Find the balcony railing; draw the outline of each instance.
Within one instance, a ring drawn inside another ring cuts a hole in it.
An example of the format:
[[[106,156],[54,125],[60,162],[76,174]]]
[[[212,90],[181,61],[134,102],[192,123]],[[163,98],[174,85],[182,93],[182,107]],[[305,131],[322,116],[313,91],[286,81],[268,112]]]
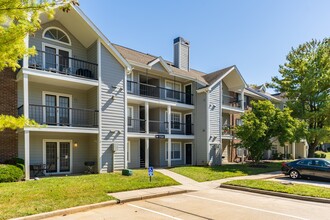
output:
[[[146,132],[145,127],[146,120],[142,119],[136,119],[128,118],[127,121],[127,128],[128,132],[144,133]]]
[[[236,99],[236,98],[231,96],[223,95],[222,98],[222,104],[228,106],[237,108],[241,108],[241,101]]]
[[[171,134],[194,135],[193,134],[193,124],[182,123],[172,122],[171,125]],[[134,119],[128,118],[128,123],[127,121],[128,127],[128,132],[145,133],[146,131],[145,124],[146,126],[146,120],[142,119]],[[149,133],[162,134],[168,134],[168,122],[150,120],[149,123]]]
[[[183,92],[175,90],[165,88],[149,84],[140,83],[132,81],[127,81],[127,93],[141,96],[154,98],[163,100],[167,100],[175,102],[182,103],[190,105],[193,105],[193,94]]]
[[[222,125],[222,135],[225,136],[233,136],[234,133],[233,130],[234,127],[230,125]]]
[[[34,120],[38,123],[42,125],[62,126],[83,127],[98,127],[98,117],[99,113],[98,110],[82,109],[74,108],[70,108],[55,106],[38,105],[30,104],[29,107],[29,118]],[[18,114],[23,116],[23,105],[18,108]]]
[[[99,69],[97,64],[61,55],[38,50],[37,49],[37,54],[33,56],[29,57],[29,68],[48,71],[66,75],[68,75],[82,78],[93,79],[97,80],[98,78],[97,70]]]

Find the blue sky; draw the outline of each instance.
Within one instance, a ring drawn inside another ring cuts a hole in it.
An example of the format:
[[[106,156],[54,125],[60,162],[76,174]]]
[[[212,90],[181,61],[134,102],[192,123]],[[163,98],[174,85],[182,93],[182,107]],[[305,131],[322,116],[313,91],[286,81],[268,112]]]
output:
[[[225,0],[131,0],[80,0],[80,7],[108,38],[112,42],[144,52],[159,56],[171,61],[173,60],[173,38],[181,36],[190,41],[191,46],[190,53],[192,68],[209,73],[233,64],[237,65],[247,83],[261,84],[265,82],[270,82],[272,76],[278,75],[278,65],[285,63],[285,57],[291,48],[312,39],[322,39],[330,36],[330,1],[323,0]]]

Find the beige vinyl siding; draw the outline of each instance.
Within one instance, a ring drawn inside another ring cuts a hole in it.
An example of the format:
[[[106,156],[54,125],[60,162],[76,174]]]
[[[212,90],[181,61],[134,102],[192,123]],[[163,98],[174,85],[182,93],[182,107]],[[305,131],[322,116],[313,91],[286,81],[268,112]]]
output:
[[[87,61],[87,49],[69,32],[60,22],[56,21],[51,21],[42,25],[42,28],[34,33],[34,35],[30,35],[29,38],[29,45],[30,47],[35,46],[37,50],[42,50],[42,42],[53,45],[58,46],[72,50],[72,57],[78,59],[82,60]],[[46,39],[42,37],[43,31],[49,27],[55,27],[59,28],[65,32],[69,37],[71,41],[71,45],[68,45],[56,42]]]
[[[124,151],[124,134],[126,121],[124,112],[126,107],[125,104],[124,90],[119,89],[124,87],[125,71],[123,67],[103,45],[101,47],[101,67],[102,71],[101,78],[101,103],[102,119],[101,117],[102,125],[102,137],[101,158],[102,162],[101,167],[102,171],[108,171],[123,169],[124,165],[125,152]],[[116,146],[117,150],[114,155],[111,148],[112,143]],[[113,95],[115,99],[111,99]],[[118,131],[115,133],[110,131]]]

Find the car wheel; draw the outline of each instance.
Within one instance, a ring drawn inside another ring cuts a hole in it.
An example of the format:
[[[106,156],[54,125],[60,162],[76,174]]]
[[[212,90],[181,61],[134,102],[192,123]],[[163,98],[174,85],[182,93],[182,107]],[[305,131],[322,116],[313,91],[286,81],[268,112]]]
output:
[[[291,170],[289,174],[289,175],[291,179],[295,179],[299,178],[300,175],[298,171],[296,170]]]

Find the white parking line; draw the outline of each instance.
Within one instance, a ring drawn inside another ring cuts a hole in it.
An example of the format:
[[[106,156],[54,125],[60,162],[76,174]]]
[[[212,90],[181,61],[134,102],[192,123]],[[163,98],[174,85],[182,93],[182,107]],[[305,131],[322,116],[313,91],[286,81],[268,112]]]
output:
[[[185,196],[201,199],[211,201],[225,204],[239,207],[254,210],[269,213],[283,216],[288,217],[294,218],[296,219],[307,220],[307,219],[296,216],[291,215],[287,214],[280,213],[278,212],[270,211],[263,209],[255,208],[247,206],[237,204],[223,201],[219,200],[211,199],[203,197],[191,195],[183,194]]]
[[[183,220],[179,218],[178,218],[162,213],[149,209],[138,206],[131,204],[127,204],[127,205],[137,208],[147,211],[160,215],[173,219],[179,220]]]

